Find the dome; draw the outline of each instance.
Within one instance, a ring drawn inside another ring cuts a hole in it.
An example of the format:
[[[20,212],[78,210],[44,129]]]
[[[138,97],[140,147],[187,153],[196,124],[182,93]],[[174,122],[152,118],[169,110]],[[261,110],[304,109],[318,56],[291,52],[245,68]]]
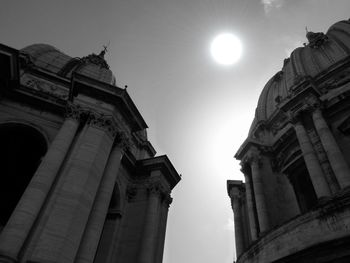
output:
[[[337,22],[330,27],[326,34],[309,32],[307,34],[308,43],[301,47],[297,48],[291,53],[290,58],[285,59],[283,65],[282,70],[275,74],[267,83],[263,89],[259,98],[255,116],[251,129],[252,130],[257,123],[268,120],[277,110],[277,105],[282,101],[290,97],[293,90],[304,79],[315,78],[326,72],[332,67],[336,67],[337,64],[349,56],[350,52],[349,48],[350,44],[350,20]]]
[[[19,51],[22,53],[28,55],[32,63],[36,66],[40,68],[64,77],[70,78],[73,72],[76,72],[85,76],[96,79],[103,82],[113,85],[115,85],[115,78],[104,58],[105,51],[102,51],[99,55],[93,54],[87,56],[82,58],[73,58],[63,53],[54,47],[50,45],[44,44],[34,44],[24,48]]]

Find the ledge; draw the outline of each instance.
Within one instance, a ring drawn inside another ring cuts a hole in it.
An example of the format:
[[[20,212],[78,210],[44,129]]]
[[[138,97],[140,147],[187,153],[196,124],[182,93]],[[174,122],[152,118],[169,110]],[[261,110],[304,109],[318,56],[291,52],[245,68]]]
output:
[[[282,225],[272,230],[267,233],[254,243],[242,254],[238,258],[237,263],[241,263],[276,262],[291,255],[304,251],[319,244],[339,240],[344,238],[350,235],[350,189],[346,189],[333,196],[330,200],[323,202],[310,211],[294,218]]]

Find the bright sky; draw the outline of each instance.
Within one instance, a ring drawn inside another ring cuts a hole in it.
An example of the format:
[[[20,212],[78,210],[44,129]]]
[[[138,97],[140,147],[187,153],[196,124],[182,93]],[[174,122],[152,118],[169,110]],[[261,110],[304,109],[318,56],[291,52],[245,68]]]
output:
[[[233,216],[226,190],[226,179],[243,179],[237,161],[232,157],[246,137],[251,123],[259,94],[267,80],[282,68],[283,61],[293,49],[305,43],[305,25],[311,31],[325,31],[335,22],[349,18],[350,0],[162,0],[58,1],[45,0],[39,1],[2,0],[0,12],[0,34],[2,43],[19,49],[32,43],[45,43],[53,45],[73,58],[101,52],[102,46],[110,42],[106,58],[117,79],[117,84],[121,87],[127,85],[130,94],[149,126],[149,138],[159,154],[167,154],[183,178],[173,193],[174,201],[170,208],[165,249],[164,263],[232,263],[234,255]],[[240,61],[230,67],[216,64],[210,54],[210,45],[213,38],[222,32],[231,32],[241,39],[243,51]]]

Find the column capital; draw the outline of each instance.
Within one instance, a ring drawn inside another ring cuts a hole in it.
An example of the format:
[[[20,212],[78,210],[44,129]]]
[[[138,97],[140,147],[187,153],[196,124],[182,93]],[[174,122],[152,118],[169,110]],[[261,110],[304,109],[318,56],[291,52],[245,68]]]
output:
[[[300,124],[301,124],[301,119],[302,111],[298,110],[300,111],[292,111],[294,112],[290,111],[288,112],[288,116],[289,122],[295,126],[295,125]]]
[[[301,122],[301,117],[305,114],[311,114],[317,110],[322,110],[323,106],[322,102],[317,97],[312,95],[307,97],[303,100],[302,101],[299,106],[294,109],[289,111],[288,114],[290,123],[294,124],[294,125]]]
[[[65,118],[80,121],[81,115],[83,111],[81,107],[79,105],[69,102],[66,104],[65,113]]]
[[[114,142],[114,146],[117,147],[122,148],[120,149],[125,150],[129,148],[131,148],[130,147],[132,143],[130,139],[130,137],[126,132],[122,131],[117,131],[116,134]]]
[[[114,139],[117,134],[117,125],[115,119],[111,116],[105,115],[105,114],[94,111],[90,111],[88,117],[87,124],[91,126],[92,126],[106,130],[109,135]]]
[[[259,150],[258,150],[250,152],[244,159],[244,162],[250,165],[255,164],[257,164],[260,168],[262,165],[262,160],[261,155]]]
[[[164,191],[162,185],[158,182],[153,182],[155,183],[150,183],[147,187],[147,192],[149,196],[156,196],[161,197],[163,195]]]

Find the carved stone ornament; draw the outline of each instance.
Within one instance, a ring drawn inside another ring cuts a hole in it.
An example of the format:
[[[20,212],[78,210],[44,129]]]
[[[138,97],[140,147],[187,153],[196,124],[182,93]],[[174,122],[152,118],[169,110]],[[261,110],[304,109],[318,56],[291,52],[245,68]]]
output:
[[[283,71],[281,71],[277,72],[273,77],[273,80],[276,81],[280,81],[282,79],[283,75]]]
[[[69,118],[71,119],[78,120],[79,122],[82,112],[83,112],[80,106],[72,103],[67,103],[66,108],[65,114],[65,118]]]
[[[287,113],[288,117],[288,121],[292,124],[294,125],[301,122],[301,111],[288,111]]]
[[[88,125],[103,129],[107,131],[111,136],[113,139],[117,134],[117,126],[115,120],[110,116],[106,116],[106,115],[95,112],[90,112],[88,119]]]
[[[321,103],[319,99],[314,96],[307,96],[309,97],[305,98],[305,105],[307,105],[306,107],[307,111],[314,111],[316,109],[320,109],[321,107]]]
[[[275,135],[276,135],[281,129],[287,125],[288,121],[288,117],[284,114],[282,114],[278,119],[273,122],[270,129],[274,136]]]
[[[155,195],[160,197],[164,192],[164,191],[160,183],[150,183],[152,184],[148,185],[147,189],[147,193],[151,196],[151,195],[153,196]]]
[[[94,54],[91,54],[80,59],[84,63],[90,63],[94,64],[98,66],[100,66],[100,68],[104,68],[108,70],[109,68],[109,66],[104,58],[105,51],[100,51],[102,52],[98,55]]]
[[[162,198],[162,202],[168,207],[169,207],[173,200],[173,199],[170,195],[170,193],[164,193]]]
[[[126,132],[125,132],[120,131],[116,133],[116,135],[114,143],[116,146],[121,148],[125,150],[130,148],[132,143],[131,144],[130,136],[128,136]]]
[[[54,97],[54,99],[67,100],[69,94],[68,89],[60,85],[51,83],[51,82],[38,78],[32,76],[28,74],[24,74],[21,78],[21,84],[26,87],[27,87],[31,90],[36,94],[40,94],[44,97],[53,100]]]
[[[309,42],[308,46],[312,48],[317,48],[321,47],[324,43],[324,42],[328,41],[328,38],[324,33],[320,32],[315,33],[313,32],[307,32],[306,36]]]

